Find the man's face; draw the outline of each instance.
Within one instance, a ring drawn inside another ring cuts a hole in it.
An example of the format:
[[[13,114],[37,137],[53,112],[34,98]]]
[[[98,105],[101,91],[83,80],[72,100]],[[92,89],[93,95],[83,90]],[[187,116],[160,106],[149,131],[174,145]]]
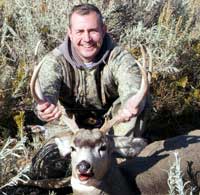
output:
[[[71,28],[68,28],[68,34],[73,45],[77,53],[81,59],[85,62],[92,62],[102,46],[103,40],[104,34],[105,36],[106,27],[101,25],[95,12],[90,12],[89,14],[85,15],[80,15],[75,12],[75,13],[72,14],[71,19]]]

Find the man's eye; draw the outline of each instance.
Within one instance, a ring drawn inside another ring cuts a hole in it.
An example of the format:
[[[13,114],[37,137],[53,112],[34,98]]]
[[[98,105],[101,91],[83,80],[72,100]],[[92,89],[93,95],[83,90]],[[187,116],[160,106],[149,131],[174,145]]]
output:
[[[80,35],[80,33],[81,35],[83,31],[77,31],[76,34]]]

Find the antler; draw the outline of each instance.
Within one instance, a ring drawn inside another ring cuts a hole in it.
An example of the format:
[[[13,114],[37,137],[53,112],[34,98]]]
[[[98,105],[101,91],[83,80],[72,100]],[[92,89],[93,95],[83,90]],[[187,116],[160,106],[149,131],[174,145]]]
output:
[[[38,75],[41,67],[44,61],[44,58],[35,68],[32,75],[30,83],[30,87],[31,93],[34,99],[37,103],[41,103],[46,101],[41,89],[38,79]],[[66,112],[64,107],[58,102],[59,109],[62,113],[62,115],[60,119],[62,121],[74,132],[78,131],[79,129],[78,125],[76,123],[74,118],[72,119],[69,118]]]
[[[140,45],[140,48],[142,53],[143,61],[143,65],[141,65],[141,63],[139,61],[135,60],[139,67],[142,75],[142,79],[141,86],[139,90],[136,95],[132,96],[129,100],[130,100],[131,98],[135,105],[135,107],[138,107],[141,102],[144,98],[148,91],[148,79],[150,83],[151,76],[149,72],[148,76],[147,78],[146,67],[147,63],[146,58],[146,53],[144,49],[144,46]],[[124,118],[121,117],[120,114],[116,114],[111,120],[107,120],[100,129],[103,133],[107,133],[112,126],[113,128],[113,125],[117,124],[124,121]],[[148,53],[149,57],[149,71],[152,71],[152,59],[151,52],[147,49],[146,49]]]

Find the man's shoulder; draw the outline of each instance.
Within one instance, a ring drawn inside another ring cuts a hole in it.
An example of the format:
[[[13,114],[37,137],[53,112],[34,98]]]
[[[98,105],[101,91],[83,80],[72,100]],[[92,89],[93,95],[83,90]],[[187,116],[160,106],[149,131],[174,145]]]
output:
[[[54,48],[54,49],[47,53],[44,57],[45,59],[49,59],[56,60],[60,58],[62,58],[63,55],[62,54],[58,48]]]
[[[122,46],[117,45],[117,46],[114,47],[110,54],[109,59],[110,60],[114,60],[118,58],[121,59],[123,59],[122,55],[123,57],[124,55],[127,56],[127,55],[131,57],[132,59],[133,56],[129,53],[131,52],[127,52],[129,51]]]
[[[126,50],[122,47],[123,46],[117,45],[112,49],[111,53],[116,53],[114,52],[118,53],[116,52],[122,52]]]
[[[59,65],[64,64],[66,64],[66,61],[63,55],[59,50],[59,49],[56,48],[52,50],[45,55],[42,60],[44,64],[50,64],[48,65],[52,64],[54,66],[56,64],[61,64]]]

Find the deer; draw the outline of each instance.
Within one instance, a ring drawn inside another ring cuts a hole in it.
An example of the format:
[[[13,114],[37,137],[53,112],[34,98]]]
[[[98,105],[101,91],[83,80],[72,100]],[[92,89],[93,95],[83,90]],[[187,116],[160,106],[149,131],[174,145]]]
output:
[[[125,120],[119,113],[110,120],[106,120],[102,127],[89,130],[90,129],[79,128],[74,119],[69,118],[65,111],[62,115],[62,121],[72,130],[56,134],[45,144],[55,143],[59,151],[61,157],[65,157],[71,154],[71,165],[72,169],[71,184],[74,194],[80,195],[83,194],[92,194],[96,195],[101,194],[112,194],[116,195],[120,194],[132,194],[132,191],[126,179],[118,168],[116,162],[114,155],[119,155],[123,157],[133,157],[140,153],[140,152],[147,144],[143,138],[135,138],[123,136],[108,135],[109,130],[116,124]],[[148,91],[148,77],[145,68],[147,63],[146,60],[146,51],[149,51],[142,46],[141,49],[143,60],[143,64],[136,60],[142,75],[142,79],[140,88],[136,94],[131,97],[134,101],[137,107],[145,97]],[[40,62],[33,72],[30,84],[31,94],[36,102],[40,102],[45,101],[45,97],[43,95],[38,81],[37,80],[38,74],[42,64]],[[49,187],[48,182],[43,183],[30,181],[29,184],[31,184],[44,187],[44,183]],[[51,187],[57,187],[59,182],[63,184],[61,180],[54,185],[52,181],[50,183]],[[60,110],[64,111],[64,107],[60,104],[59,105]]]

